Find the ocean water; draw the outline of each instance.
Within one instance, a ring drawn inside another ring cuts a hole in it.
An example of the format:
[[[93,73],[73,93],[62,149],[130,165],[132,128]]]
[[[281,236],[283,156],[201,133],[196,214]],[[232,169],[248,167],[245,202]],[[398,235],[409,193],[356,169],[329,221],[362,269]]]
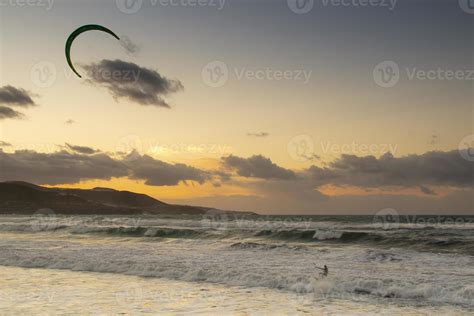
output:
[[[45,212],[33,216],[0,216],[0,315],[31,314],[159,314],[291,315],[296,314],[366,315],[371,314],[402,315],[465,315],[474,313],[474,217],[330,217],[225,215],[210,213],[203,216],[142,216],[138,217],[88,216],[60,216]],[[329,266],[329,276],[323,279],[317,267]]]

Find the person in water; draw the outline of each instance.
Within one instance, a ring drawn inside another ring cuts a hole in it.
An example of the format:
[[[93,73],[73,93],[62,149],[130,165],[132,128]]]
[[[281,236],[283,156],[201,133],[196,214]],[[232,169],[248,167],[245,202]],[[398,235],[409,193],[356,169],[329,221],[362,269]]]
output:
[[[327,265],[323,265],[325,266],[322,268],[317,267],[315,268],[319,269],[323,271],[320,273],[320,276],[325,277],[327,277],[329,272],[328,269]]]
[[[327,277],[329,272],[328,269],[327,265],[324,265],[324,268],[322,274],[323,277]]]

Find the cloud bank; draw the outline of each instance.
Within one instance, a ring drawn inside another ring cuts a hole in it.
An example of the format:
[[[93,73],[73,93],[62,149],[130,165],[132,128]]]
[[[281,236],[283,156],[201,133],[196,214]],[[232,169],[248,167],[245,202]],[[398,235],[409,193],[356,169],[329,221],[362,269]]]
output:
[[[0,88],[0,104],[7,104],[12,106],[27,107],[36,105],[32,98],[32,94],[29,92],[23,89],[16,88],[12,86],[8,85]]]
[[[31,107],[36,105],[32,98],[33,94],[23,89],[8,85],[6,86],[0,87],[0,120],[7,119],[21,119],[25,117],[24,114],[13,109],[10,107],[20,107],[24,108]]]
[[[194,181],[202,184],[206,181],[211,179],[211,175],[207,172],[181,163],[173,164],[161,161],[145,155],[140,157],[132,162],[129,167],[130,169],[130,179],[138,179],[145,180],[145,184],[153,186],[172,186],[177,185],[182,181],[186,183],[186,181]]]
[[[3,119],[19,119],[24,118],[24,114],[23,114],[8,107],[2,106],[0,106],[0,120]]]
[[[211,181],[212,176],[209,172],[180,163],[174,164],[161,161],[148,156],[136,155],[133,160],[121,159],[115,159],[104,153],[89,147],[66,144],[66,150],[50,153],[40,153],[28,150],[22,150],[11,153],[5,153],[0,148],[0,181],[8,181],[19,180],[48,185],[72,184],[87,180],[109,180],[113,178],[124,177],[139,180],[144,180],[147,185],[154,186],[170,186],[177,185],[181,182],[194,181],[202,184],[207,181]]]
[[[352,155],[343,155],[338,159],[329,164],[328,168],[321,168],[314,166],[310,167],[307,172],[315,185],[319,186],[327,184],[342,185],[349,185],[370,188],[389,186],[416,187],[423,186],[423,191],[429,194],[426,186],[439,186],[470,187],[474,186],[474,164],[463,158],[458,150],[446,152],[434,151],[418,155],[410,155],[397,158],[388,153],[378,158],[371,156],[359,157]]]
[[[286,169],[276,165],[268,158],[264,157],[260,155],[255,155],[249,158],[243,158],[231,155],[230,156],[222,158],[222,162],[226,168],[236,171],[239,176],[246,177],[251,177],[263,179],[282,179],[287,180],[296,178],[296,174],[292,170]]]
[[[119,60],[105,60],[88,65],[82,66],[89,73],[89,82],[95,85],[106,88],[116,100],[125,99],[141,105],[146,105],[169,108],[171,107],[168,102],[164,100],[164,97],[180,91],[184,89],[182,83],[178,80],[169,79],[163,76],[155,70],[142,67],[136,64]]]
[[[197,199],[189,199],[176,202],[232,209],[285,214],[298,213],[330,213],[339,214],[376,212],[384,208],[395,208],[399,210],[420,213],[440,212],[467,213],[472,212],[474,208],[472,197],[474,193],[474,164],[462,158],[462,153],[456,150],[444,152],[434,151],[422,154],[397,157],[387,154],[380,157],[343,155],[323,168],[314,165],[306,169],[292,170],[281,167],[264,156],[258,155],[245,158],[232,155],[221,159],[221,168],[217,170],[204,170],[186,164],[165,162],[146,155],[141,155],[135,152],[125,157],[118,158],[89,147],[66,144],[65,149],[52,153],[41,153],[25,150],[6,153],[0,150],[0,181],[19,180],[48,185],[72,184],[87,180],[108,180],[121,177],[142,181],[149,186],[171,186],[191,182],[201,184],[209,183],[215,187],[223,186],[240,187],[251,194],[234,196],[223,195]],[[327,185],[338,187],[359,187],[366,191],[368,195],[327,195],[323,189]],[[446,194],[436,195],[440,188],[449,188]],[[398,190],[407,188],[415,189],[416,194]]]

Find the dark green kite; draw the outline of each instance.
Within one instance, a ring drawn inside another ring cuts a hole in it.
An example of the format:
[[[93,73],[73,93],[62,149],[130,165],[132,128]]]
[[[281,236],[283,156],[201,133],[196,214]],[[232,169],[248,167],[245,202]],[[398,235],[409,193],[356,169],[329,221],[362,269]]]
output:
[[[72,44],[76,37],[82,33],[88,31],[94,30],[106,32],[114,37],[118,40],[120,40],[120,39],[114,32],[107,28],[100,25],[91,24],[89,25],[85,25],[80,27],[70,34],[70,35],[67,40],[65,47],[65,52],[67,61],[70,67],[79,78],[83,78],[82,77],[75,69],[70,57],[70,52]]]

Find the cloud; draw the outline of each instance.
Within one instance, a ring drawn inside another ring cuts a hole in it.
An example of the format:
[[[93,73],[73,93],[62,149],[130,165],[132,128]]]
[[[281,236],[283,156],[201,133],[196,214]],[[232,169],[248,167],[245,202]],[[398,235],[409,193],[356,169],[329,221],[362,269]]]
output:
[[[122,35],[120,37],[120,45],[125,49],[126,53],[130,55],[134,55],[138,53],[140,51],[140,47],[131,40],[128,36]]]
[[[70,119],[69,119],[65,121],[66,126],[67,125],[71,125],[76,123],[74,120]]]
[[[146,185],[155,186],[173,186],[181,182],[194,181],[201,184],[207,181],[213,182],[221,176],[180,163],[173,164],[157,160],[149,156],[134,155],[133,160],[123,159],[114,159],[107,154],[89,147],[66,144],[65,149],[52,153],[40,153],[29,150],[22,150],[11,153],[5,153],[0,148],[0,181],[10,181],[15,180],[26,181],[38,184],[56,185],[61,184],[72,184],[87,180],[108,180],[118,177],[125,177],[136,180],[144,180]]]
[[[428,195],[437,195],[436,192],[429,188],[425,186],[419,186],[420,191],[425,194]]]
[[[23,114],[8,107],[2,106],[0,106],[0,120],[5,119],[10,119],[8,118],[16,119],[20,119],[24,118],[24,114]]]
[[[384,208],[394,208],[401,213],[434,214],[472,213],[472,195],[474,191],[474,165],[463,158],[458,150],[444,152],[428,152],[423,154],[398,157],[387,154],[381,157],[344,155],[329,164],[324,168],[313,166],[307,169],[291,171],[297,176],[291,181],[258,175],[266,181],[242,181],[237,178],[230,179],[228,185],[244,188],[248,195],[232,196],[214,196],[196,199],[187,199],[179,202],[228,209],[237,209],[260,212],[286,214],[296,213],[313,214],[374,214]],[[326,185],[332,185],[338,187],[358,187],[366,190],[368,195],[353,195],[349,194],[332,196],[326,195],[317,189]],[[245,176],[256,176],[255,172],[249,167],[247,159],[237,157],[231,160],[232,169]],[[400,193],[405,189],[418,189],[424,196],[411,193]],[[224,158],[227,163],[230,159]]]
[[[125,165],[119,161],[117,161],[104,154],[91,155],[84,155],[62,151],[51,153],[39,153],[27,150],[23,150],[12,153],[5,153],[0,150],[0,181],[18,180],[32,182],[38,184],[48,184],[52,185],[61,184],[70,184],[77,183],[83,180],[97,179],[104,180],[109,180],[114,177],[120,177],[128,175],[128,171]]]
[[[0,120],[7,119],[21,119],[25,117],[24,114],[10,108],[10,106],[22,107],[26,108],[27,107],[36,106],[36,103],[32,100],[33,94],[23,89],[8,85],[6,86],[0,87]],[[9,105],[7,106],[3,105]]]
[[[100,152],[99,150],[94,149],[90,147],[85,146],[81,146],[73,145],[66,143],[66,147],[70,150],[77,153],[89,155],[94,154]]]
[[[12,145],[10,143],[2,141],[0,141],[0,147],[11,147]]]
[[[238,175],[245,177],[251,177],[265,179],[282,179],[287,180],[296,178],[296,174],[291,170],[280,167],[275,164],[269,159],[260,155],[255,155],[249,158],[243,158],[231,155],[230,156],[222,158],[223,163],[226,168],[236,171]]]
[[[190,181],[194,181],[202,184],[206,181],[211,179],[211,175],[207,172],[181,163],[171,164],[158,160],[146,155],[134,159],[129,165],[131,171],[130,176],[131,179],[138,179],[145,180],[145,184],[153,186],[173,186],[179,184],[182,180],[183,182]]]
[[[136,64],[123,61],[118,60],[103,60],[98,63],[82,66],[89,73],[89,82],[96,85],[104,87],[109,91],[116,100],[124,98],[141,105],[149,105],[161,107],[170,108],[170,106],[162,97],[181,91],[184,87],[180,81],[166,78],[154,70],[139,66]]]
[[[463,159],[457,150],[445,152],[428,152],[424,154],[393,157],[390,153],[378,158],[371,156],[360,157],[344,155],[323,168],[314,166],[299,171],[282,168],[263,156],[254,156],[247,158],[232,156],[222,158],[223,169],[214,171],[201,169],[181,163],[170,163],[136,153],[130,158],[114,158],[108,154],[95,151],[89,147],[66,144],[68,150],[62,150],[52,153],[42,153],[26,150],[5,153],[0,148],[0,181],[18,180],[51,185],[72,184],[88,180],[108,180],[121,177],[144,181],[147,186],[172,186],[191,181],[199,184],[208,183],[216,187],[223,186],[242,187],[249,195],[237,196],[214,196],[199,200],[190,199],[185,203],[194,203],[223,208],[285,214],[293,212],[311,214],[321,213],[348,214],[352,213],[362,214],[375,213],[384,208],[395,208],[401,212],[430,213],[459,212],[469,214],[472,210],[472,195],[474,190],[472,162]],[[354,195],[328,196],[317,189],[328,184],[339,186],[356,186],[368,189],[397,186],[415,188],[426,195],[406,194],[387,194],[373,193],[361,196]],[[257,178],[265,181],[244,181],[235,175]],[[437,196],[435,190],[441,192],[445,186],[453,188]]]
[[[0,104],[6,104],[12,106],[27,107],[36,105],[32,98],[33,95],[29,92],[23,89],[16,88],[12,86],[8,85],[0,88]]]
[[[247,136],[253,137],[257,137],[261,138],[268,137],[269,135],[269,133],[265,132],[251,132],[247,133]]]
[[[308,169],[308,173],[317,186],[326,184],[345,185],[350,185],[369,188],[389,186],[417,187],[424,186],[439,186],[470,187],[474,186],[474,165],[470,161],[463,159],[458,150],[448,152],[434,151],[425,153],[421,155],[410,155],[397,158],[388,153],[378,158],[371,156],[359,157],[352,155],[343,155],[326,168],[321,168],[313,166]]]

